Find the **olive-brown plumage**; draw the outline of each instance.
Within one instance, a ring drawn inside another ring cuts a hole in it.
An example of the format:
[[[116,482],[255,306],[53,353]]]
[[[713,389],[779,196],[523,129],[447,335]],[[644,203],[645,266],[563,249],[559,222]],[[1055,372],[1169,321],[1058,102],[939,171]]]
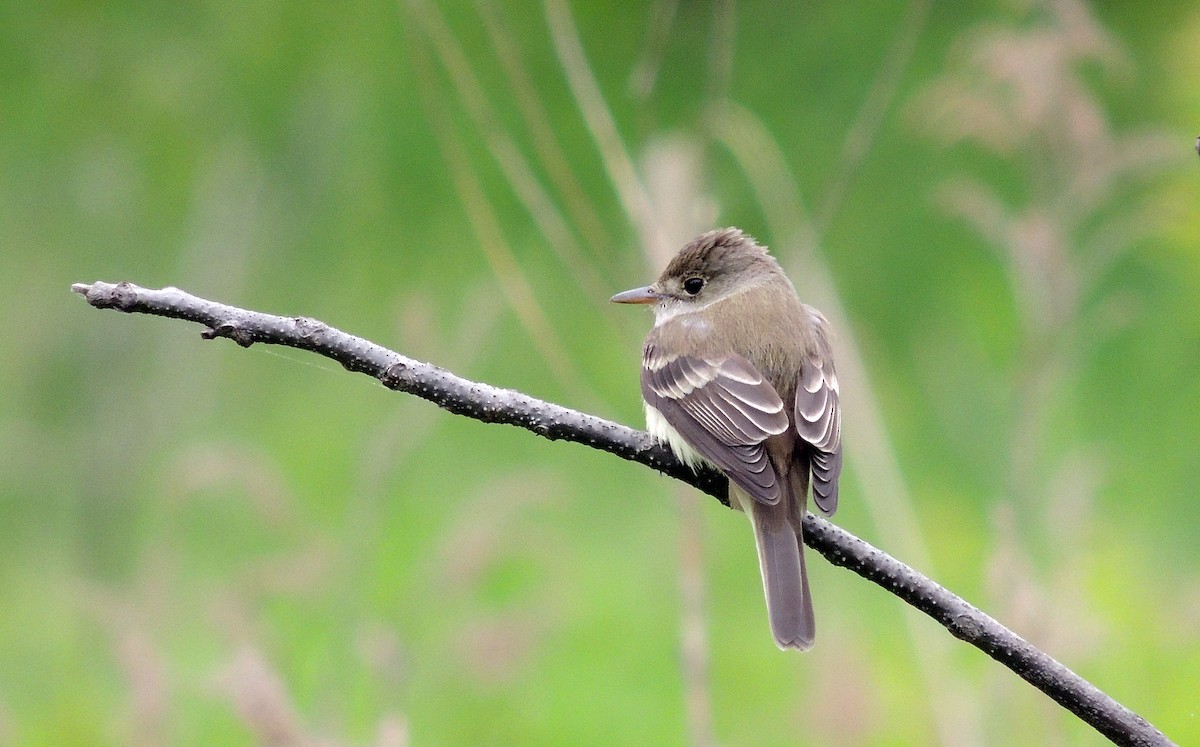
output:
[[[802,522],[810,482],[817,508],[827,515],[836,511],[841,458],[838,385],[830,350],[828,324],[820,313],[800,301],[790,281],[766,250],[735,227],[706,232],[682,248],[653,285],[615,295],[613,302],[653,304],[655,324],[645,341],[641,382],[649,432],[669,444],[681,460],[693,464],[710,462],[730,478],[730,505],[747,513],[754,527],[771,629],[780,648],[808,649],[816,631],[803,554]]]

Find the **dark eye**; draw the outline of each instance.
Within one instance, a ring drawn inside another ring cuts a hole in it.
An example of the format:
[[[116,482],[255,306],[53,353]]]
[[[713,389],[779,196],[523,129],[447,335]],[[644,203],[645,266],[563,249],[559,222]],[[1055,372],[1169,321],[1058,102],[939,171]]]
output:
[[[705,282],[703,278],[697,277],[688,277],[683,283],[683,290],[689,295],[694,296],[698,294],[704,286]]]

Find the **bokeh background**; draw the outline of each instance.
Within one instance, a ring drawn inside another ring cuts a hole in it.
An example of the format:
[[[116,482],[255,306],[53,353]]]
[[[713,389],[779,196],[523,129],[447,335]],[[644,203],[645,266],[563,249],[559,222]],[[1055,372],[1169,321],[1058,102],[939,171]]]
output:
[[[128,280],[276,313],[311,316],[466,376],[639,425],[638,355],[649,314],[607,303],[612,292],[648,282],[683,241],[712,226],[737,224],[774,248],[805,298],[835,320],[844,391],[847,461],[838,523],[957,591],[1184,743],[1200,742],[1200,405],[1200,161],[1191,148],[1200,126],[1200,10],[1191,2],[870,2],[436,3],[426,0],[332,4],[213,0],[181,3],[94,2],[0,5],[0,570],[0,744],[745,744],[896,745],[1100,744],[1102,738],[1005,670],[877,588],[813,556],[819,644],[806,656],[777,652],[768,633],[750,533],[742,516],[651,471],[584,448],[459,418],[302,352],[202,341],[194,324],[93,310],[67,291],[71,282]]]

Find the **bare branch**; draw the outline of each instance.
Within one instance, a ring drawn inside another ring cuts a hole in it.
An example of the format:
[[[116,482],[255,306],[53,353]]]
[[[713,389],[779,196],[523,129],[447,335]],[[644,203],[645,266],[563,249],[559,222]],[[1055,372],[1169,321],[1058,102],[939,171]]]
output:
[[[573,441],[637,462],[691,485],[727,504],[725,477],[713,471],[692,472],[646,433],[517,392],[463,379],[442,368],[409,358],[310,318],[275,316],[205,300],[172,287],[155,290],[124,283],[73,284],[72,291],[84,296],[92,306],[182,319],[204,325],[203,338],[227,337],[245,348],[257,342],[301,348],[338,361],[348,370],[370,375],[391,389],[416,395],[449,411],[485,422],[516,425],[551,440]],[[833,564],[851,570],[935,619],[954,635],[994,658],[1117,744],[1144,747],[1174,744],[1151,724],[972,605],[920,573],[820,517],[809,514],[804,519],[805,542]]]

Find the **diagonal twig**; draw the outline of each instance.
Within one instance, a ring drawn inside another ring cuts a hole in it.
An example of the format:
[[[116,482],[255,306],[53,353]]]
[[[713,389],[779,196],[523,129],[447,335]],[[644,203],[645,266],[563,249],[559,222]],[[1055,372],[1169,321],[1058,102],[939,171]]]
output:
[[[200,298],[173,287],[155,290],[126,283],[96,283],[71,285],[91,306],[175,318],[203,324],[203,338],[227,337],[245,348],[256,342],[308,350],[341,363],[348,370],[370,375],[389,388],[419,396],[449,411],[486,422],[516,425],[551,440],[574,441],[642,464],[694,486],[726,503],[727,482],[719,473],[707,470],[693,472],[644,432],[514,391],[464,379],[442,368],[407,357],[366,340],[305,317],[284,317],[242,309]],[[985,652],[1117,744],[1149,747],[1173,744],[1151,724],[966,601],[915,570],[824,519],[808,513],[804,519],[805,542],[833,564],[848,569],[883,588],[941,623],[951,634]]]

